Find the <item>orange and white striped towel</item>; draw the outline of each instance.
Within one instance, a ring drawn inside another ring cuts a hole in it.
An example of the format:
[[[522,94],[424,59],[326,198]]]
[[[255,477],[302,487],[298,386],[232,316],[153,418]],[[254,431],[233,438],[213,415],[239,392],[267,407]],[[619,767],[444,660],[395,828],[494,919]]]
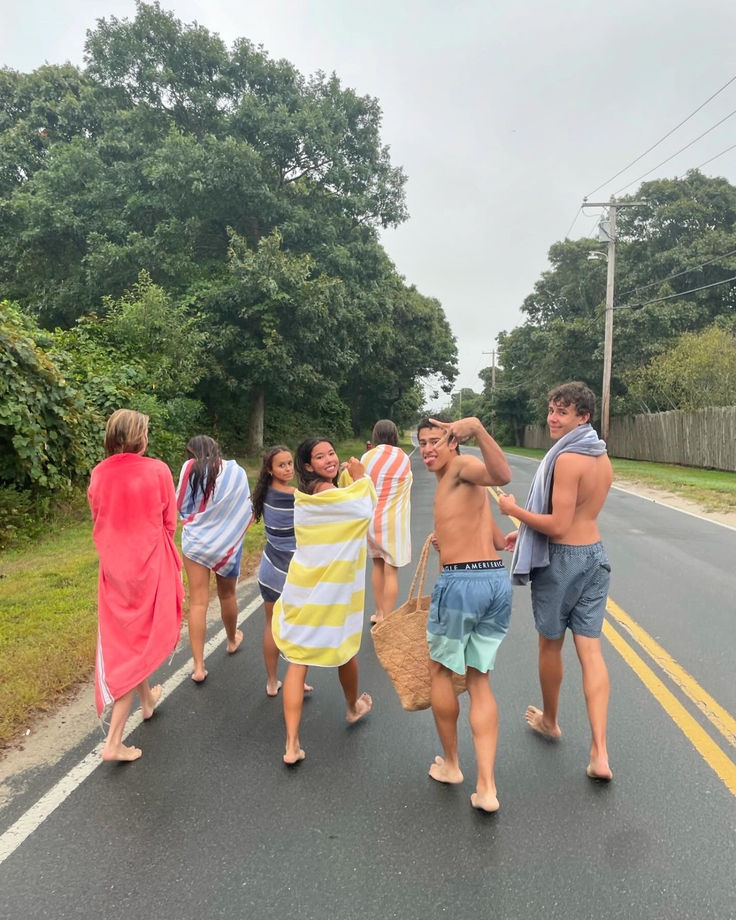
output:
[[[391,565],[401,567],[411,562],[410,513],[410,498],[412,475],[409,458],[400,447],[382,444],[366,452],[361,459],[367,474],[374,483],[377,496],[377,505],[368,534],[368,553],[373,558],[381,558]]]

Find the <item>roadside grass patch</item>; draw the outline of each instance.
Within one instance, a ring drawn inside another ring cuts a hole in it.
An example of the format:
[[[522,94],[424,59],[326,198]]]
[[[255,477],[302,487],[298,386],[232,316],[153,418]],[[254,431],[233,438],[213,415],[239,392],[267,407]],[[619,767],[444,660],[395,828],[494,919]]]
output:
[[[93,670],[96,635],[97,556],[91,537],[92,521],[85,521],[39,539],[31,551],[18,551],[4,554],[0,566],[0,655],[4,679],[0,682],[0,744],[5,743],[23,728],[35,712],[47,710],[61,694],[89,676]]]
[[[616,458],[611,458],[615,476],[615,483],[631,482],[647,485],[674,493],[702,505],[707,511],[736,511],[736,472],[700,469],[682,466]],[[508,453],[539,459],[547,452],[542,449],[506,447]]]

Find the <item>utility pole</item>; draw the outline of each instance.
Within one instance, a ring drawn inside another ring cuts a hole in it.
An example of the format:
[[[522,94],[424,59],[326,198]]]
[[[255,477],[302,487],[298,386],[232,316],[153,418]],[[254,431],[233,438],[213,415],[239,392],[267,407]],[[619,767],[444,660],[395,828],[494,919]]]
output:
[[[629,202],[617,202],[612,196],[610,201],[597,203],[584,201],[582,207],[607,207],[609,217],[607,265],[607,276],[604,331],[604,359],[601,402],[601,437],[604,441],[608,441],[610,416],[610,397],[613,343],[613,322],[615,271],[616,219],[617,208],[642,205],[646,203],[641,201]]]
[[[496,414],[495,401],[496,379],[496,350],[494,349],[488,352],[482,352],[482,354],[490,354],[492,358],[491,397],[491,435],[495,438],[496,426]]]

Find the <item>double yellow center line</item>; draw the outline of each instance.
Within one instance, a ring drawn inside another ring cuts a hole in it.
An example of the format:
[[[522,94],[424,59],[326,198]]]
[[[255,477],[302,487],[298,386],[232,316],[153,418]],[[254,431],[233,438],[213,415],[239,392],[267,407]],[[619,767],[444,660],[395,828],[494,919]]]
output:
[[[730,746],[736,748],[736,719],[723,707],[654,639],[625,611],[609,597],[606,609],[611,621],[604,619],[603,634],[679,728],[698,753],[720,778],[732,794],[736,797],[736,762],[725,754],[709,734],[677,698],[633,646],[635,642],[665,677],[670,679],[691,701]],[[627,639],[614,627],[613,622],[626,634]],[[497,501],[498,496],[495,490],[488,489]]]

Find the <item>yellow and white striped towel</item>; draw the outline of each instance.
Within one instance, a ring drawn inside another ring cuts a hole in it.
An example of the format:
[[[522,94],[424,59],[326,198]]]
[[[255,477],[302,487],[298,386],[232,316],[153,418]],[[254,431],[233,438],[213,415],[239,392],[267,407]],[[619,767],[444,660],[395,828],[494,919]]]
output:
[[[345,488],[333,489],[311,495],[295,491],[294,520],[297,547],[289,567],[283,591],[274,608],[272,630],[276,644],[287,660],[301,664],[329,667],[339,666],[350,660],[360,649],[363,623],[365,587],[366,537],[376,502],[376,493],[370,478],[364,477]]]

